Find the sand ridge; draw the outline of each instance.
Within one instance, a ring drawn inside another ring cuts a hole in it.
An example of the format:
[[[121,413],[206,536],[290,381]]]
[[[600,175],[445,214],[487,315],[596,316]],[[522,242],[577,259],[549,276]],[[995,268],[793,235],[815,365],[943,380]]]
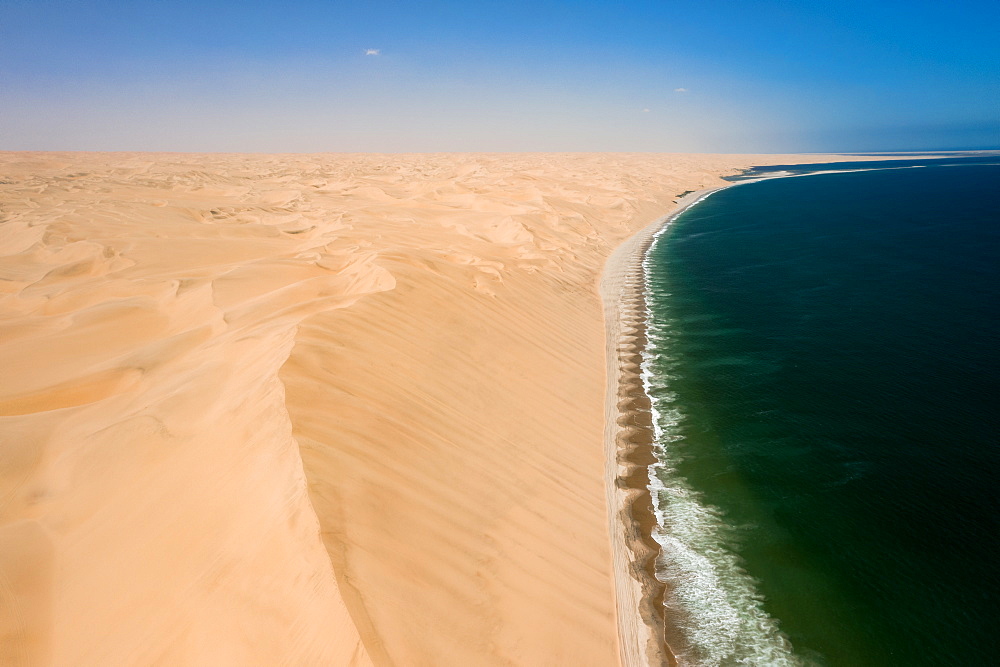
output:
[[[615,587],[605,491],[605,332],[598,281],[604,261],[622,240],[670,210],[678,193],[719,184],[719,176],[753,164],[825,161],[830,157],[619,154],[230,155],[94,153],[0,153],[0,599],[0,662],[15,664],[551,664],[606,665],[619,662]]]

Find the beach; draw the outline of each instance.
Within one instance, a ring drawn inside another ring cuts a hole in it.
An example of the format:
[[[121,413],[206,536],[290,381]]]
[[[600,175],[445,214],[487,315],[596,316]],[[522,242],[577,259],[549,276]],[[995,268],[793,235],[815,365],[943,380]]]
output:
[[[346,154],[0,153],[0,436],[4,450],[0,481],[0,662],[10,664],[640,665],[670,660],[657,629],[655,594],[642,580],[642,525],[641,468],[644,406],[634,390],[641,330],[639,261],[659,220],[750,165],[828,162],[832,156],[617,154]]]

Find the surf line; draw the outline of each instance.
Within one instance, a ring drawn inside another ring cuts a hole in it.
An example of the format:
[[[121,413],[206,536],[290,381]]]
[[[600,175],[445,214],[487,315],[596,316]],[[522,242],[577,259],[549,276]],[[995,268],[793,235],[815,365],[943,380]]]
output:
[[[748,180],[688,193],[676,200],[678,207],[665,216],[648,225],[618,246],[605,263],[600,283],[606,326],[606,383],[604,448],[605,458],[605,484],[613,569],[620,658],[623,667],[679,664],[666,638],[674,633],[666,625],[664,601],[667,586],[656,577],[656,564],[661,548],[652,535],[658,526],[650,491],[649,467],[658,461],[654,452],[655,436],[652,407],[643,379],[643,354],[646,344],[645,258],[655,241],[680,214],[720,190],[752,182]]]

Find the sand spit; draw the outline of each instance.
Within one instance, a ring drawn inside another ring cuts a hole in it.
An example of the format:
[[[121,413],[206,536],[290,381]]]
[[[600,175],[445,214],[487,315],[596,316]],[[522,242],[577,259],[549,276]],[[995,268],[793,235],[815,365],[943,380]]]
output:
[[[671,209],[678,193],[718,185],[720,176],[753,164],[823,161],[830,157],[639,154],[247,155],[0,153],[0,505],[0,664],[616,665],[620,660],[619,625],[628,644],[651,633],[624,592],[639,582],[621,579],[623,525],[604,488],[617,492],[618,463],[605,455],[605,424],[618,420],[616,374],[606,386],[604,309],[596,286],[605,260],[622,241]],[[622,662],[643,665],[652,654],[624,647]]]

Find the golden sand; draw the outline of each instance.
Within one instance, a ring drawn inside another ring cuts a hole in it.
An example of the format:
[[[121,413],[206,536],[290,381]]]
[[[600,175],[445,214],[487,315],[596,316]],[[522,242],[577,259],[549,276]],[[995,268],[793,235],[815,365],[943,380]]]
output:
[[[637,584],[616,579],[611,547],[622,525],[609,517],[606,484],[613,486],[616,464],[607,465],[605,423],[618,401],[606,387],[604,310],[597,287],[605,260],[623,240],[673,208],[678,193],[718,185],[720,176],[754,164],[823,161],[829,157],[629,154],[248,155],[0,153],[0,614],[0,663],[43,665],[589,665],[640,664],[646,654],[619,645],[619,628],[630,646],[650,633],[622,592]]]

